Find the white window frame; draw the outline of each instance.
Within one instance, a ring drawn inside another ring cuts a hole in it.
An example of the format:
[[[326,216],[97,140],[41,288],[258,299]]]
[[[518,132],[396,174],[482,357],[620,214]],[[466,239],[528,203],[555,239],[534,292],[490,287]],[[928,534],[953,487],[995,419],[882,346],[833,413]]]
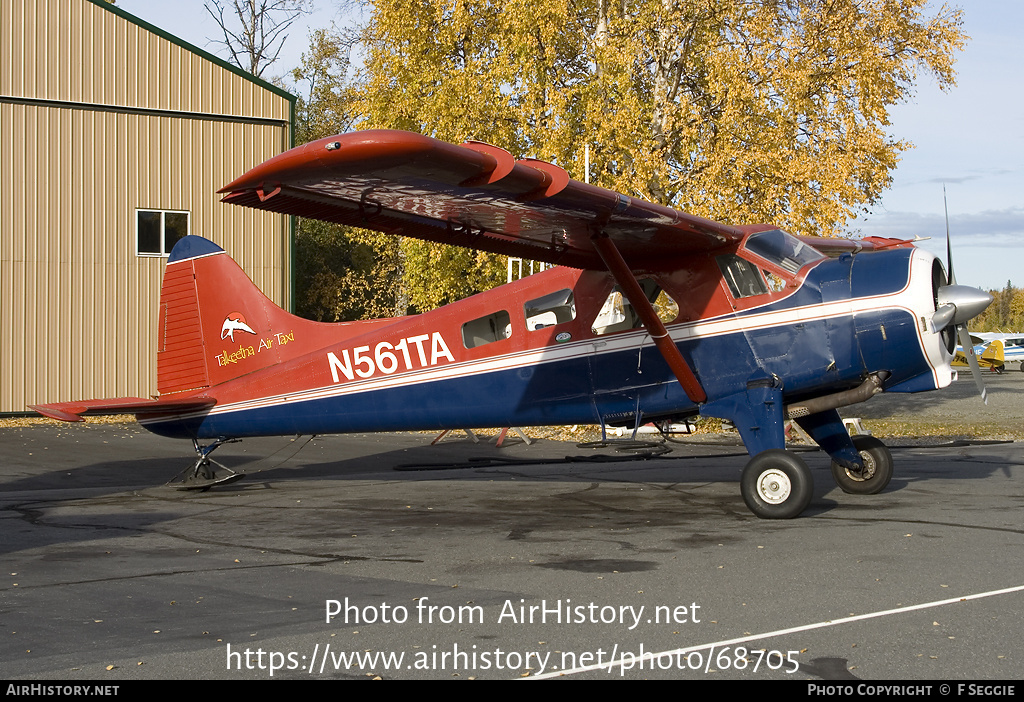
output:
[[[171,214],[184,214],[186,217],[186,236],[191,233],[191,220],[190,211],[186,210],[177,210],[146,208],[135,208],[135,252],[138,257],[158,257],[167,258],[170,252],[167,248],[166,243],[166,215]],[[144,251],[140,251],[139,230],[140,213],[160,213],[160,252]]]

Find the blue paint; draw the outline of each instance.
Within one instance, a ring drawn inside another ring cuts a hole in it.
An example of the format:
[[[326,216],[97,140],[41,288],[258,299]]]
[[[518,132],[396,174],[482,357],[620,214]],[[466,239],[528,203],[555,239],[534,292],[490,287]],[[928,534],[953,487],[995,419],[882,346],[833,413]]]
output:
[[[194,235],[187,235],[179,240],[173,247],[168,259],[168,263],[173,263],[179,261],[206,255],[223,252],[223,249],[205,238]]]

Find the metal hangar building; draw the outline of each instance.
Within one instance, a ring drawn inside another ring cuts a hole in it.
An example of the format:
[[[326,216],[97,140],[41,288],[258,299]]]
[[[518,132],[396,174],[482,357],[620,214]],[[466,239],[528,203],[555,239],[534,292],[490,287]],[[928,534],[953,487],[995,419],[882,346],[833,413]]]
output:
[[[166,256],[177,239],[186,234],[203,235],[227,250],[271,300],[290,309],[292,218],[220,203],[216,190],[240,174],[293,145],[294,96],[101,0],[4,0],[0,5],[0,392],[0,413],[24,412],[32,404],[94,398],[149,395],[155,392],[159,294]]]

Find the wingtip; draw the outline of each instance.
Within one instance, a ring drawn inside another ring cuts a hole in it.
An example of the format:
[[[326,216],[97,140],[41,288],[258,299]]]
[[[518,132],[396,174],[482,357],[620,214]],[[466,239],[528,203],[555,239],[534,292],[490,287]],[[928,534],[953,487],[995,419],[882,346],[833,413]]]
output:
[[[73,407],[58,405],[30,405],[29,408],[42,416],[59,421],[70,422],[85,422],[84,418],[75,412],[85,411],[85,407]]]

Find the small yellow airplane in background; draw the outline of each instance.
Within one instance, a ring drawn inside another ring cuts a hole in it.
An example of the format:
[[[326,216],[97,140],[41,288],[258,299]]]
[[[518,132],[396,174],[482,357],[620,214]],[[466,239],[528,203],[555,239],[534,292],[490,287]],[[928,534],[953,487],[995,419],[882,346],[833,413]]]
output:
[[[973,350],[980,367],[989,369],[1001,374],[1006,368],[1006,364],[1016,364],[1020,370],[1024,372],[1024,334],[1004,334],[994,333],[972,335],[971,340],[974,345]],[[952,365],[958,367],[967,367],[969,363],[962,346],[957,345]]]

